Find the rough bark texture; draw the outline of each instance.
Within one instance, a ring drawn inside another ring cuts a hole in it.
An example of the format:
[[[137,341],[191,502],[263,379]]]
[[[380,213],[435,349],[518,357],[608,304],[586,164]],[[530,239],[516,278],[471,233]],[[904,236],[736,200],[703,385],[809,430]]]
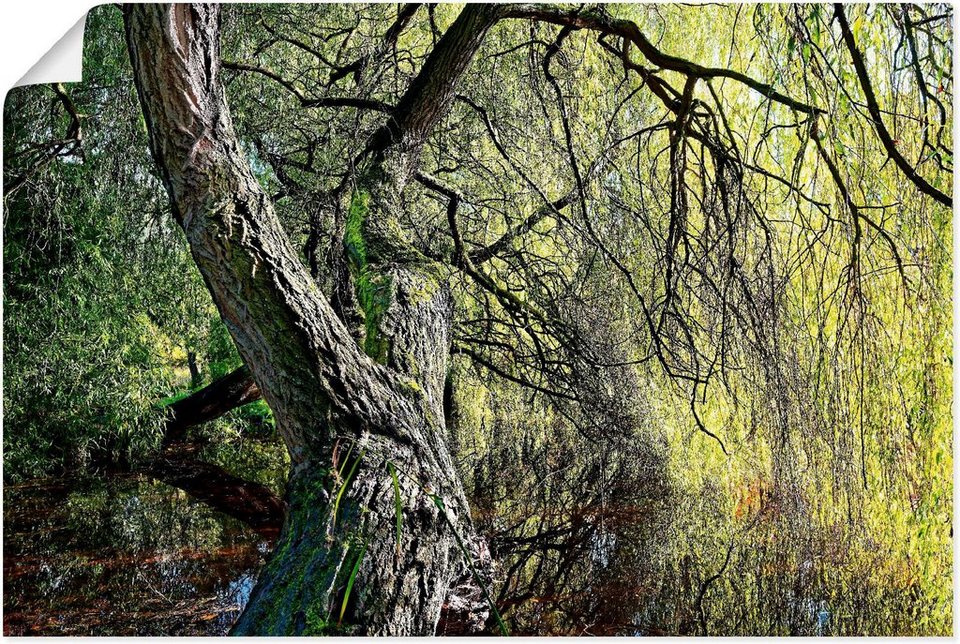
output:
[[[218,8],[210,5],[130,5],[125,8],[127,39],[152,150],[194,258],[256,384],[273,411],[293,463],[287,495],[289,508],[279,542],[233,632],[243,634],[291,634],[347,631],[368,634],[433,634],[449,584],[463,568],[455,534],[474,544],[467,503],[443,438],[442,389],[449,349],[450,293],[438,270],[404,242],[397,223],[398,201],[424,135],[442,112],[475,48],[464,49],[493,22],[488,10],[467,7],[438,46],[438,62],[424,66],[437,76],[414,81],[416,91],[391,123],[389,140],[381,144],[352,198],[346,241],[364,328],[362,348],[331,308],[298,258],[250,168],[235,135],[219,77]]]

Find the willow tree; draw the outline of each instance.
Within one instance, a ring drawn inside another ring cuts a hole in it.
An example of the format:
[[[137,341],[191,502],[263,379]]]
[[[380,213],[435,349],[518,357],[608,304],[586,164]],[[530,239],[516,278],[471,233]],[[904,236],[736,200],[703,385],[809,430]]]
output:
[[[888,193],[865,177],[872,171],[906,195],[898,207],[943,214],[950,205],[949,63],[930,27],[943,17],[887,12],[866,30],[862,11],[851,21],[844,6],[753,14],[784,41],[787,57],[768,50],[769,69],[757,77],[729,62],[704,65],[662,49],[621,7],[467,4],[441,29],[436,6],[403,5],[378,36],[338,9],[286,8],[252,22],[263,41],[235,48],[244,61],[221,58],[219,7],[183,4],[124,7],[127,42],[154,158],[191,252],[259,392],[271,407],[291,459],[287,515],[281,537],[234,632],[272,634],[332,632],[341,627],[368,634],[431,634],[454,579],[464,573],[483,550],[446,440],[447,376],[454,353],[576,410],[584,432],[609,434],[636,421],[621,396],[640,385],[630,367],[652,362],[684,393],[695,427],[726,451],[720,431],[700,414],[713,381],[761,400],[776,468],[789,469],[796,432],[821,376],[806,384],[793,368],[798,353],[784,333],[824,334],[866,317],[868,278],[874,270],[897,277],[883,283],[908,294],[918,261],[905,260],[902,240],[924,223],[890,229]],[[881,83],[859,41],[888,29],[902,35],[894,60],[907,59],[907,85]],[[793,318],[808,304],[798,269],[837,276],[840,311],[820,307],[819,330]],[[241,76],[264,82],[243,114],[245,137],[238,136],[224,84]],[[278,215],[274,201],[301,204],[307,230],[302,246]],[[397,57],[397,43],[413,25],[428,35],[415,56]],[[296,13],[314,12],[329,24],[299,30]],[[573,81],[594,76],[594,90],[571,97]],[[306,111],[331,115],[312,134]],[[789,494],[790,472],[776,478]],[[845,143],[849,127],[860,149]],[[922,135],[903,123],[923,122]],[[790,59],[803,61],[799,77]]]

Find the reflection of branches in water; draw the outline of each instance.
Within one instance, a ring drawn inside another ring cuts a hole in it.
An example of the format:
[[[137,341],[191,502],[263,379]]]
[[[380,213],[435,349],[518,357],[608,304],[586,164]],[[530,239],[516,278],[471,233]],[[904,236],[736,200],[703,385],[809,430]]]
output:
[[[711,584],[721,577],[729,564],[731,555],[734,549],[735,543],[731,542],[727,549],[726,555],[723,563],[719,570],[701,583],[695,604],[699,615],[701,628],[701,635],[708,636],[708,631],[707,622],[703,607],[703,600]]]
[[[648,559],[639,555],[661,522],[663,506],[669,495],[657,471],[656,456],[642,454],[643,445],[620,444],[630,456],[619,455],[612,445],[602,440],[597,446],[603,453],[587,459],[575,447],[555,453],[557,464],[545,474],[527,470],[528,478],[502,480],[505,473],[525,470],[501,463],[497,483],[504,483],[505,497],[493,502],[483,496],[477,499],[478,508],[490,504],[510,509],[487,528],[494,557],[503,566],[498,577],[498,604],[511,624],[511,632],[574,633],[586,624],[599,624],[598,628],[608,629],[610,624],[628,618],[629,603],[614,601],[615,597],[635,594],[640,573],[635,565]],[[490,493],[489,483],[482,477],[477,492]],[[540,460],[529,453],[529,464]]]
[[[196,456],[196,447],[186,443],[173,443],[147,466],[147,473],[163,482],[183,490],[199,501],[217,510],[242,521],[263,535],[272,539],[278,535],[282,525],[286,504],[267,487],[262,484],[242,479],[213,464],[201,461]]]
[[[504,460],[493,464],[506,484],[506,498],[498,501],[517,520],[498,523],[481,514],[477,521],[493,533],[492,546],[500,565],[498,604],[515,633],[594,634],[794,633],[799,634],[855,632],[914,601],[910,590],[891,592],[870,560],[857,559],[850,550],[854,533],[825,531],[798,519],[774,492],[747,515],[724,514],[716,497],[657,502],[659,492],[650,480],[634,476],[629,486],[608,486],[605,496],[585,481],[599,482],[601,478],[590,464],[565,462],[552,476],[538,477],[535,472],[526,472],[536,482],[527,486],[506,473],[514,471]],[[843,614],[856,614],[860,623],[835,623]],[[603,496],[620,502],[600,503]]]
[[[153,586],[148,577],[144,573],[142,569],[138,567],[136,571],[138,577],[148,588],[150,590],[158,596],[169,605],[172,605],[176,602]]]
[[[717,572],[705,579],[700,585],[695,604],[699,617],[702,636],[709,636],[707,620],[703,606],[703,601],[710,586],[719,579],[726,571],[739,539],[745,540],[765,516],[765,512],[769,510],[769,499],[765,500],[761,497],[759,510],[748,523],[739,531],[737,536],[733,537],[727,547],[724,560]]]
[[[16,635],[116,635],[224,634],[235,617],[243,599],[230,591],[235,579],[252,576],[262,563],[264,541],[235,521],[188,499],[173,488],[138,474],[111,473],[93,478],[39,480],[27,485],[4,486],[4,633]]]

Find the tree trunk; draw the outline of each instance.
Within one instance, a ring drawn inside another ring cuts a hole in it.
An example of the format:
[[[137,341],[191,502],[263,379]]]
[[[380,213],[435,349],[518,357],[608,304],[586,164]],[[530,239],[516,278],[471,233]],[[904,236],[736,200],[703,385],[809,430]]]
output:
[[[195,388],[199,387],[201,380],[201,374],[197,362],[197,357],[195,352],[191,351],[187,355],[189,372],[191,376],[191,388]]]
[[[346,241],[363,327],[363,350],[327,302],[292,248],[236,139],[219,76],[219,11],[215,5],[129,5],[124,8],[128,45],[153,153],[193,256],[236,345],[273,414],[293,462],[287,493],[288,511],[279,542],[233,632],[241,634],[295,634],[340,632],[401,635],[433,634],[448,587],[464,567],[458,541],[476,543],[463,490],[443,438],[442,390],[449,352],[451,306],[449,289],[437,267],[407,246],[395,232],[399,198],[430,124],[451,100],[454,84],[492,20],[487,9],[467,7],[438,45],[439,63],[431,56],[423,70],[442,71],[410,87],[428,98],[429,109],[419,109],[415,100],[402,100],[353,199]]]
[[[184,439],[188,428],[205,423],[220,417],[233,409],[260,399],[261,394],[249,371],[244,365],[188,396],[167,406],[167,420],[164,432],[164,444],[168,445]]]

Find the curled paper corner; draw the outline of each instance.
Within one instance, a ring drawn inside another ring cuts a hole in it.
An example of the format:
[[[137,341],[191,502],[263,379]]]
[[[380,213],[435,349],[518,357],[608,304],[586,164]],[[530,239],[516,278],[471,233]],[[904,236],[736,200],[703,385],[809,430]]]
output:
[[[28,70],[26,74],[15,83],[14,87],[36,84],[65,82],[80,82],[82,78],[82,59],[84,30],[87,17],[85,13],[67,32],[64,36],[53,45],[41,59]]]

